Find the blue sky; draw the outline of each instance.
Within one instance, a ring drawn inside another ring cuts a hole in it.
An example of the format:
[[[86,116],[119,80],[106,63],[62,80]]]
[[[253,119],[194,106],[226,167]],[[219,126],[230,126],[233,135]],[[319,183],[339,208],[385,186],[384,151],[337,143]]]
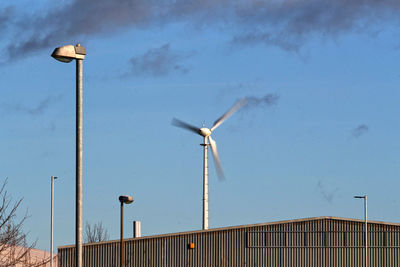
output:
[[[31,217],[24,223],[31,242],[37,240],[38,248],[49,250],[50,194],[50,175],[58,176],[55,187],[55,246],[74,244],[75,153],[75,65],[56,62],[50,55],[54,48],[61,45],[81,43],[87,50],[84,66],[84,222],[102,222],[113,240],[119,238],[119,194],[131,194],[135,199],[134,204],[125,209],[126,236],[132,236],[131,220],[141,220],[144,235],[201,229],[202,200],[202,137],[172,126],[170,121],[175,117],[199,127],[204,122],[208,127],[240,98],[273,95],[278,99],[271,105],[262,104],[250,106],[237,112],[214,132],[226,178],[223,182],[218,181],[213,163],[210,164],[210,228],[325,215],[356,218],[364,216],[362,202],[351,198],[357,194],[367,194],[369,199],[369,219],[399,222],[400,202],[397,198],[399,185],[399,98],[399,20],[397,16],[400,6],[396,1],[335,0],[189,1],[100,0],[28,1],[0,2],[1,55],[0,62],[0,178],[8,178],[7,189],[14,199],[24,198],[20,216],[27,210]]]

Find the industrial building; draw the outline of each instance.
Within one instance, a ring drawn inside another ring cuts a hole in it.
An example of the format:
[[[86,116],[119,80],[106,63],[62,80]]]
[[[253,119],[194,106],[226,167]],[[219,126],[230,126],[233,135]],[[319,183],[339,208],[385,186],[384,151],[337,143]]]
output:
[[[316,217],[309,218],[212,229],[125,239],[124,253],[125,267],[145,267],[149,266],[160,267],[184,266],[197,267],[226,267],[247,266],[258,267],[262,266],[281,267],[306,267],[365,266],[365,225],[363,220],[332,217]],[[400,267],[400,224],[374,221],[368,221],[368,266],[379,267]],[[119,240],[87,244],[83,245],[83,267],[119,267]],[[58,267],[68,267],[75,266],[74,255],[74,246],[63,246],[58,248]]]

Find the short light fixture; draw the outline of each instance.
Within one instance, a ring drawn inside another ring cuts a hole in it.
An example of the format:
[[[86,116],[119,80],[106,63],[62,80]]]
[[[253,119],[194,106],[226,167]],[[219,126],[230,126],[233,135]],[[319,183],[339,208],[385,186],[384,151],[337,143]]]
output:
[[[132,196],[126,195],[121,195],[120,197],[119,195],[119,200],[121,203],[128,204],[132,203],[134,201]]]
[[[364,236],[365,242],[365,267],[368,267],[368,228],[367,211],[367,195],[362,195],[364,196],[354,196],[354,198],[359,199],[364,199],[364,214],[365,230],[364,235],[365,233],[365,238]]]
[[[122,195],[118,197],[121,204],[121,209],[120,228],[120,266],[122,267],[126,266],[124,264],[124,250],[123,231],[123,205],[126,204],[131,204],[134,200],[132,196],[126,195]]]

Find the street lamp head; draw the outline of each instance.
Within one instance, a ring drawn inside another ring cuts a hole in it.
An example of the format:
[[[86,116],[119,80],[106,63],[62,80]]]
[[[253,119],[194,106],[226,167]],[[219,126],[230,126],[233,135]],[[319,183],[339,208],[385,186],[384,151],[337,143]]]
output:
[[[83,60],[84,59],[86,54],[86,50],[85,47],[84,47],[79,44],[75,45],[77,46],[69,45],[64,46],[60,47],[57,47],[53,52],[51,56],[56,59],[62,62],[68,63],[70,62],[74,59],[79,59]]]
[[[355,196],[353,197],[359,199],[363,199],[367,196]]]
[[[132,196],[125,195],[121,195],[120,197],[119,195],[119,200],[121,203],[122,205],[122,203],[127,204],[131,204],[134,200]]]

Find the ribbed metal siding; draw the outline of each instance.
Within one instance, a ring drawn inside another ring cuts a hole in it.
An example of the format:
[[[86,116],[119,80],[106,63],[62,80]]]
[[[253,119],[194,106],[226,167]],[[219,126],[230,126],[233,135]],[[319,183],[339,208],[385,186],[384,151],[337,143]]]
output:
[[[340,266],[364,266],[364,225],[360,222],[344,221],[328,219],[310,221],[256,226],[222,230],[201,231],[192,233],[134,239],[126,240],[125,245],[125,263],[127,267],[138,267],[151,266],[158,267],[169,266],[189,266],[193,267],[218,266],[249,266],[316,267],[327,266],[331,267]],[[375,224],[370,223],[368,227],[369,255],[369,266],[382,266],[400,267],[400,234],[398,226]],[[119,266],[119,243],[117,241],[97,244],[88,244],[83,246],[84,267],[108,267]],[[74,266],[74,247],[59,248],[59,267]],[[195,243],[195,249],[188,249],[188,243]]]

